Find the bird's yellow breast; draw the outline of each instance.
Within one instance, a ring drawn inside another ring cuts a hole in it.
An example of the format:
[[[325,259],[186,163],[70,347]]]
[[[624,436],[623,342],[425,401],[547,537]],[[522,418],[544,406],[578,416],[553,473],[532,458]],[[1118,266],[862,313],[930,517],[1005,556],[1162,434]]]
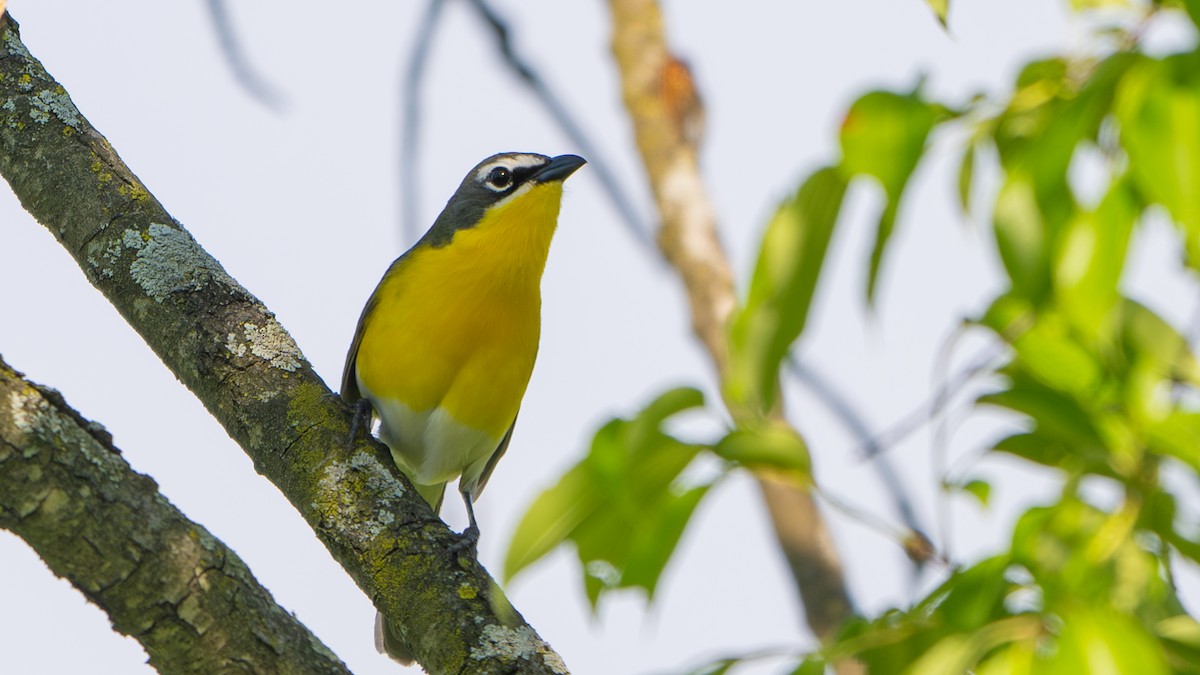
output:
[[[374,308],[366,320],[357,358],[358,378],[373,397],[397,401],[417,412],[441,407],[461,423],[499,440],[514,420],[534,366],[540,333],[540,283],[557,219],[562,191],[560,182],[534,186],[488,209],[477,225],[456,231],[451,242],[437,248],[425,244],[413,250],[391,269],[377,289]]]

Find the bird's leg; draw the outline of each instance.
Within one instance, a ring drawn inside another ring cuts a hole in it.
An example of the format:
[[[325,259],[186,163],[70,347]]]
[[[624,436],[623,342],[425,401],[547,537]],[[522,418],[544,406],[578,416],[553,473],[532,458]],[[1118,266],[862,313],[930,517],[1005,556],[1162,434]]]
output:
[[[473,500],[472,496],[469,492],[460,490],[460,495],[462,496],[469,520],[469,525],[459,536],[459,540],[451,546],[452,553],[456,554],[466,550],[471,550],[474,554],[480,535],[480,531],[473,510]]]
[[[371,421],[373,410],[372,405],[369,399],[363,398],[357,401],[354,406],[354,413],[350,429],[349,443],[352,447],[358,437],[360,430],[365,429],[370,432]]]

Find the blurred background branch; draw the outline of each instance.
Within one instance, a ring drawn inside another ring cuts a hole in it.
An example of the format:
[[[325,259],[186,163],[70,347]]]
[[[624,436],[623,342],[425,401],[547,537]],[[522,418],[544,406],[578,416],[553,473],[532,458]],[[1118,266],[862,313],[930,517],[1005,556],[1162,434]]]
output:
[[[276,113],[282,113],[287,106],[282,94],[253,67],[245,53],[236,31],[225,0],[205,0],[205,4],[223,55],[239,86],[254,100]]]
[[[661,218],[659,246],[684,283],[691,310],[693,330],[705,346],[719,379],[723,380],[729,368],[727,324],[737,302],[730,268],[718,238],[715,216],[698,169],[696,145],[681,116],[672,112],[688,105],[699,105],[699,94],[680,90],[678,83],[664,90],[662,75],[678,63],[667,48],[660,9],[653,0],[613,0],[609,3],[613,22],[612,49],[621,78],[623,96]],[[807,621],[814,634],[823,640],[831,638],[835,630],[850,615],[852,606],[844,581],[842,567],[825,522],[810,493],[792,484],[761,475],[758,481],[780,546],[785,554],[804,605]],[[680,107],[678,99],[693,99]]]

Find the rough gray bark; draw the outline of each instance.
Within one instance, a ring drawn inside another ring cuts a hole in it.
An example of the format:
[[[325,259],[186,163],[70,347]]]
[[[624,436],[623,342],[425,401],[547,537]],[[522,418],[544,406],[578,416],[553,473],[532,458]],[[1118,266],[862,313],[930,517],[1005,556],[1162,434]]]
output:
[[[108,614],[115,630],[137,639],[147,651],[152,667],[167,673],[349,673],[345,666],[290,613],[278,606],[235,553],[180,512],[161,495],[152,479],[132,471],[101,427],[80,417],[55,391],[30,383],[0,358],[0,525],[24,539],[56,574],[66,579]]]
[[[350,411],[325,385],[272,313],[242,287],[160,205],[21,42],[16,24],[6,17],[0,35],[0,171],[27,210],[59,240],[87,276],[251,457],[257,470],[276,485],[385,616],[402,631],[412,654],[433,673],[563,673],[562,661],[523,620],[473,556],[449,553],[456,538],[400,475],[379,443],[365,438],[348,447]]]

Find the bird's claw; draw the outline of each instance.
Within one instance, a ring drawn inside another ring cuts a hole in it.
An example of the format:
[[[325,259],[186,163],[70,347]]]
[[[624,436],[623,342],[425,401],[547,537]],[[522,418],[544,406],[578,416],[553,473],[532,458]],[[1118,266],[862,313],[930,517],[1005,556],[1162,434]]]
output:
[[[372,404],[367,398],[361,398],[354,405],[354,412],[350,428],[349,445],[352,447],[357,440],[359,434],[362,429],[367,429],[370,433],[371,419],[373,412]]]
[[[473,556],[477,556],[477,546],[480,536],[480,532],[477,525],[472,524],[460,533],[457,539],[449,548],[449,552],[456,557],[461,554],[469,551]]]

